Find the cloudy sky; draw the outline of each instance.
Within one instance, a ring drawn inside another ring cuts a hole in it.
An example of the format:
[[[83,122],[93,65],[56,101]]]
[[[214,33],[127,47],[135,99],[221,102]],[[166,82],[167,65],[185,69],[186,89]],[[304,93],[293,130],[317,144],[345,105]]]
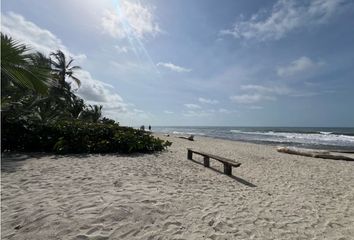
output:
[[[350,0],[313,0],[309,1],[291,0],[237,0],[178,0],[173,1],[159,0],[140,1],[128,0],[67,0],[57,1],[35,0],[3,0],[1,12],[1,31],[47,54],[56,49],[61,49],[84,69],[76,74],[83,82],[78,94],[92,104],[104,105],[104,113],[125,125],[198,125],[247,126],[354,126],[354,2]]]

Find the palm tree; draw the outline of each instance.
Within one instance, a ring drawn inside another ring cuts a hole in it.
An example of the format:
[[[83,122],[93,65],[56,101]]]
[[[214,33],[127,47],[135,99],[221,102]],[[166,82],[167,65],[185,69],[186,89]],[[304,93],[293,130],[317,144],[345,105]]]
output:
[[[82,68],[78,66],[71,66],[72,62],[73,63],[74,59],[71,58],[68,60],[65,55],[61,50],[57,50],[56,52],[50,54],[50,55],[53,59],[51,60],[52,66],[52,71],[58,82],[60,88],[65,88],[69,87],[70,89],[70,86],[66,84],[65,80],[66,78],[70,78],[75,81],[79,88],[81,84],[81,82],[78,78],[74,76],[74,71]]]
[[[51,59],[42,53],[40,52],[35,52],[30,55],[30,58],[33,63],[34,64],[40,68],[44,69],[48,71],[51,71]]]
[[[98,122],[102,115],[102,105],[98,106],[99,105],[89,105],[88,108],[84,109],[81,113],[80,112],[79,119],[85,120],[83,121],[88,121],[96,123]]]
[[[103,107],[102,105],[98,106],[99,105],[94,105],[92,109],[92,106],[90,106],[91,108],[91,113],[92,121],[95,123],[97,123],[100,118],[101,118],[102,114],[102,107]]]
[[[46,94],[48,90],[48,86],[47,86],[50,81],[50,71],[46,68],[39,65],[35,62],[33,58],[33,54],[29,52],[30,49],[25,45],[19,42],[14,40],[10,37],[1,33],[1,73],[2,87],[6,87],[10,84],[12,84],[32,90],[41,94]]]
[[[72,94],[72,98],[70,103],[68,107],[68,111],[71,115],[72,118],[77,119],[79,118],[81,112],[84,111],[84,110],[86,106],[83,99],[82,99],[74,94]]]

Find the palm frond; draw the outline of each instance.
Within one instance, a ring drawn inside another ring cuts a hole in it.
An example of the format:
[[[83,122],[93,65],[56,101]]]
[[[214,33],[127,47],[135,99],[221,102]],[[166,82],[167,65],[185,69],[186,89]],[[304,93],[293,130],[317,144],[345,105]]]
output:
[[[65,67],[68,68],[69,68],[70,64],[75,60],[71,58],[68,63],[67,63]]]
[[[2,76],[15,84],[19,85],[26,88],[36,91],[42,94],[47,94],[48,89],[47,84],[49,77],[49,71],[44,71],[40,69],[40,65],[34,64],[33,59],[33,54],[28,52],[30,49],[25,45],[1,33],[1,68]]]
[[[81,80],[76,77],[72,75],[70,77],[73,79],[78,86],[79,88],[81,85]]]
[[[73,66],[67,69],[71,71],[74,70],[78,70],[82,68],[79,66]]]
[[[74,59],[70,58],[69,62],[65,55],[61,50],[57,50],[57,51],[50,54],[52,67],[52,72],[55,77],[54,77],[58,82],[59,85],[63,88],[64,88],[66,78],[72,78],[72,79],[78,86],[79,87],[81,86],[81,82],[77,77],[73,76],[74,72],[74,70],[80,69],[80,67],[78,66],[69,66],[73,63]]]

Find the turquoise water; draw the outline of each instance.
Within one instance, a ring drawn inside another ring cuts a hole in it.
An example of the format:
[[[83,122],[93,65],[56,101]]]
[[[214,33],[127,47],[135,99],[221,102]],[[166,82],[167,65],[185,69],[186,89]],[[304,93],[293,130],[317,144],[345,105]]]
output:
[[[326,149],[335,149],[354,150],[354,128],[327,128],[305,127],[191,127],[166,127],[160,126],[158,127],[153,127],[152,131],[164,133],[170,133],[184,135],[190,135],[190,134],[217,138],[258,143],[285,146],[293,146],[309,148]]]

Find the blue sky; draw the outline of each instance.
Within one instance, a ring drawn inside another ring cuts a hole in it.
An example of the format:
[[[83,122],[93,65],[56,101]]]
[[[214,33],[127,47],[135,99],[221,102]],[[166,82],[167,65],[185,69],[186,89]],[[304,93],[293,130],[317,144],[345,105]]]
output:
[[[84,69],[76,74],[83,82],[77,93],[90,103],[104,105],[104,114],[126,125],[192,125],[253,126],[354,126],[354,2],[349,0],[316,0],[308,1],[280,0],[276,1],[190,0],[169,1],[159,0],[143,1],[119,0],[86,1],[4,0],[1,7],[1,31],[47,54],[59,48],[74,58],[76,63]]]

